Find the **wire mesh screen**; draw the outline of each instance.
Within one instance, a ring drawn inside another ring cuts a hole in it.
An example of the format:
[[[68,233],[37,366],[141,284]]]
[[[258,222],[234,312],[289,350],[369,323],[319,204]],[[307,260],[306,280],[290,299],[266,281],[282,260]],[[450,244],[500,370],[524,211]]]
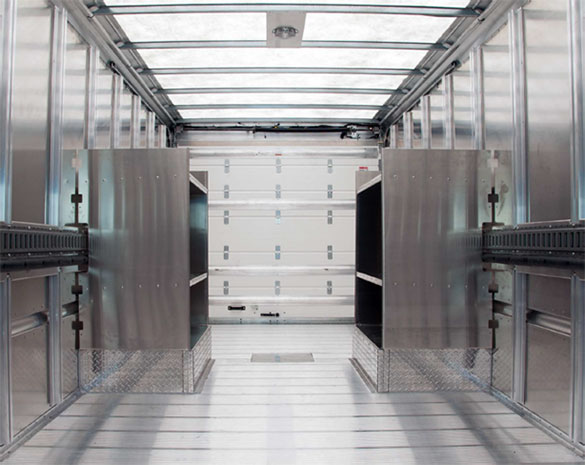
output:
[[[443,349],[393,349],[379,350],[360,330],[356,329],[353,342],[353,356],[374,384],[378,392],[427,392],[450,391],[477,391],[488,387],[491,381],[492,361],[492,349],[483,348]]]
[[[86,392],[117,393],[188,393],[193,392],[195,384],[211,357],[211,340],[210,329],[208,329],[192,350],[123,350],[85,349],[80,351],[80,381],[82,390]]]

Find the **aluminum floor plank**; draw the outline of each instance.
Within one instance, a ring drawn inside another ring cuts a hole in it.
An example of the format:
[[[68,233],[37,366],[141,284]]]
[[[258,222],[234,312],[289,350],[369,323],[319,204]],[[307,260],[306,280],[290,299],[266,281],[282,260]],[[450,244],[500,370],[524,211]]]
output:
[[[457,465],[510,464],[584,464],[581,459],[485,393],[477,392],[371,394],[350,365],[352,327],[344,325],[249,325],[218,325],[213,328],[213,352],[216,362],[201,395],[163,394],[87,394],[80,399],[3,463],[7,465],[40,463],[48,465],[141,464],[195,463],[200,464],[274,465],[417,464]],[[251,353],[285,353],[312,352],[315,363],[250,363]]]

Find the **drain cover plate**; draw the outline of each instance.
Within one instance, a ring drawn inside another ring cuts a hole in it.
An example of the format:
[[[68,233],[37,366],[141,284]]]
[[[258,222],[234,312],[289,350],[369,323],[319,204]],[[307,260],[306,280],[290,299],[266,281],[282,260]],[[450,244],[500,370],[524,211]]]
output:
[[[251,357],[251,362],[266,363],[301,363],[314,362],[313,353],[253,353]]]

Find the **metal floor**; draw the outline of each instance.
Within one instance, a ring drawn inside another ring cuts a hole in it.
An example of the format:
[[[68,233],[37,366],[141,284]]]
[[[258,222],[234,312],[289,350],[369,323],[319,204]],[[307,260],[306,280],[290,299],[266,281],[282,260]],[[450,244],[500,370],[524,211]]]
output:
[[[349,363],[353,327],[344,325],[273,325],[223,326],[213,327],[213,351],[216,362],[201,395],[128,395],[94,394],[85,395],[7,460],[4,464],[165,464],[169,463],[258,465],[317,464],[504,464],[585,463],[576,456],[486,394],[476,392],[440,394],[421,393],[371,394]],[[314,363],[250,363],[251,354],[260,352],[313,352]]]

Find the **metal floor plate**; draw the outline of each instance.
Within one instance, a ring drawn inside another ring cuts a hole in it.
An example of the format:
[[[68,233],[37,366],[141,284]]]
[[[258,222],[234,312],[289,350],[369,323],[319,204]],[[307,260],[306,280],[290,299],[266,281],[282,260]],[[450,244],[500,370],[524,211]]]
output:
[[[205,464],[320,464],[521,464],[584,463],[578,457],[488,395],[480,392],[414,393],[372,394],[365,386],[349,362],[353,327],[341,325],[221,326],[213,327],[213,354],[216,362],[201,394],[86,394],[3,463],[10,464],[166,464],[175,462]],[[314,354],[314,363],[250,363],[252,353],[308,353]]]
[[[314,356],[310,353],[253,353],[251,357],[251,362],[258,363],[301,363],[314,362]]]

